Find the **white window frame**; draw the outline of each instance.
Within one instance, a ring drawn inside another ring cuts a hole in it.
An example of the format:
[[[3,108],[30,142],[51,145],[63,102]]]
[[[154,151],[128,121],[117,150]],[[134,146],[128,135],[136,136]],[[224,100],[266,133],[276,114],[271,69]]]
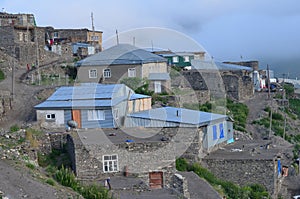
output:
[[[179,61],[179,57],[178,56],[174,56],[173,58],[172,56],[172,62],[174,63],[178,63]]]
[[[104,155],[102,156],[103,168],[103,172],[106,173],[118,172],[119,170],[118,159],[118,155],[116,154],[112,154],[114,155]]]
[[[92,35],[91,37],[91,41],[98,41],[99,40],[99,36],[95,35],[96,36]]]
[[[46,120],[55,120],[56,119],[56,115],[53,113],[49,113],[45,115]]]
[[[128,68],[128,77],[136,77],[136,69],[134,68]]]
[[[107,68],[103,70],[103,77],[106,78],[110,78],[111,76],[111,70],[108,68]]]
[[[184,58],[184,62],[190,62],[190,58],[191,57],[187,56],[182,57]]]
[[[58,32],[54,32],[53,35],[54,38],[58,38]]]
[[[97,78],[98,77],[97,72],[97,70],[95,69],[90,69],[89,72],[89,78]]]
[[[87,115],[88,121],[92,121],[105,120],[105,111],[103,110],[87,110]]]

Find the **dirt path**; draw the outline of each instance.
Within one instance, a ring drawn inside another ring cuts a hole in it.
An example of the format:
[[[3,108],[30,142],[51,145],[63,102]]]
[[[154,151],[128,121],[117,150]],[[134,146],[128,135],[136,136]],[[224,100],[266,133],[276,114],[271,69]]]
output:
[[[251,124],[253,121],[259,119],[264,113],[264,109],[268,106],[270,106],[270,101],[268,98],[268,93],[266,92],[256,92],[252,98],[244,101],[243,103],[244,103],[248,106],[249,110],[246,127],[247,132],[251,134],[254,140],[255,139],[260,139],[264,137],[266,133],[260,126]]]
[[[35,120],[35,113],[33,107],[40,102],[36,97],[36,94],[41,90],[48,87],[44,86],[38,86],[28,85],[20,81],[20,77],[26,73],[26,69],[15,69],[14,74],[15,78],[14,86],[12,86],[12,72],[7,72],[6,77],[3,81],[0,82],[0,90],[4,90],[12,92],[14,90],[13,100],[11,104],[13,109],[7,112],[4,120],[0,123],[0,127],[4,129],[9,129],[10,126],[17,124],[20,126],[27,122],[31,122]]]
[[[11,165],[14,163],[3,161],[5,160],[0,160],[0,191],[6,196],[10,199],[20,199],[24,198],[37,199],[41,199],[45,198],[50,199],[54,199],[75,198],[75,193],[70,190],[68,192],[64,187],[64,190],[59,187],[61,186],[52,186],[44,182],[36,180],[31,176],[37,175],[27,169],[17,168]]]

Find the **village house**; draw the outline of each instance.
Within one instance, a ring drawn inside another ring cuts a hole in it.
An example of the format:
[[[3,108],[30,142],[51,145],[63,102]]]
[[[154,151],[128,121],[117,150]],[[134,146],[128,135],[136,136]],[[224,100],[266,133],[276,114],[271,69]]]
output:
[[[178,77],[185,80],[180,81],[176,80],[172,82],[173,84],[172,86],[186,87],[190,87],[196,92],[200,92],[199,96],[199,100],[204,99],[211,99],[211,97],[220,97],[222,95],[230,98],[236,100],[240,100],[248,98],[254,95],[254,85],[251,76],[253,69],[249,67],[232,64],[227,64],[219,62],[212,61],[192,60],[192,65],[190,70],[181,71],[182,77]]]
[[[46,38],[47,46],[49,50],[55,52],[59,54],[63,53],[62,51],[62,47],[66,44],[72,45],[72,51],[73,55],[78,56],[81,58],[83,58],[96,53],[102,51],[102,36],[103,32],[101,31],[89,30],[85,28],[81,29],[55,29],[51,27],[47,27],[45,28],[46,34],[45,32]]]
[[[126,78],[135,78],[146,79],[150,81],[149,85],[149,89],[153,90],[155,93],[159,93],[170,90],[170,78],[167,64],[167,60],[161,57],[150,52],[136,47],[128,44],[119,44],[101,52],[86,58],[76,63],[76,66],[79,67],[77,77],[79,82],[111,83],[120,83],[120,81]]]
[[[0,12],[0,44],[1,50],[12,57],[16,58],[21,63],[21,67],[30,67],[39,65],[39,66],[47,64],[62,58],[66,59],[71,58],[74,56],[84,57],[93,54],[102,50],[102,31],[91,31],[87,29],[55,29],[51,27],[38,27],[33,14],[11,14],[3,12]]]
[[[167,59],[170,66],[174,66],[182,68],[191,66],[191,62],[193,59],[198,60],[205,60],[205,52],[200,52],[202,51],[196,52],[181,52],[163,51],[155,51],[153,53],[163,57]]]
[[[68,126],[68,121],[72,120],[76,122],[79,128],[117,128],[123,125],[127,112],[146,110],[151,108],[151,97],[143,95],[136,94],[128,87],[122,84],[114,84],[108,85],[88,83],[76,86],[68,87],[60,87],[45,101],[35,106],[37,113],[37,121],[41,122],[41,125],[46,127],[57,128],[62,127],[64,128]]]

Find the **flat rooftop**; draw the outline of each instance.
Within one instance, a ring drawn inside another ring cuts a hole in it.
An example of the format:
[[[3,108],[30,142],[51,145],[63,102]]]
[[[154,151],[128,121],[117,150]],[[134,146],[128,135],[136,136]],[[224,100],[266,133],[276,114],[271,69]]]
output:
[[[128,142],[140,143],[159,142],[163,142],[162,139],[163,137],[161,133],[160,135],[161,129],[162,128],[151,128],[135,127],[133,128],[110,129],[79,129],[77,133],[83,144],[88,145],[100,145],[112,143],[114,144],[118,144]]]
[[[280,142],[272,140],[240,140],[235,141],[235,142],[225,146],[215,151],[210,153],[205,159],[234,160],[232,159],[241,160],[251,160],[249,159],[258,160],[271,160],[277,157],[278,154],[281,154],[281,159],[285,159],[292,156],[293,145],[285,141]]]

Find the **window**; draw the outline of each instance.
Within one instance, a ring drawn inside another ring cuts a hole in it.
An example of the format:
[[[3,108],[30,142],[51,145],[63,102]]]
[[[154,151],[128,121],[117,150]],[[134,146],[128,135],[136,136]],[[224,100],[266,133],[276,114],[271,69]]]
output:
[[[110,78],[111,76],[111,70],[109,69],[104,69],[103,74],[104,78]]]
[[[179,61],[178,57],[176,56],[172,58],[173,63],[178,63]]]
[[[220,135],[220,139],[223,138],[224,138],[224,134],[223,123],[221,123],[220,125],[219,123]]]
[[[46,114],[46,120],[51,120],[55,119],[55,114]]]
[[[118,156],[116,155],[104,155],[103,158],[103,171],[106,172],[117,172],[118,170]]]
[[[213,127],[213,140],[217,140],[218,136],[217,135],[217,127],[215,124]]]
[[[91,36],[91,41],[98,41],[99,40],[99,36]]]
[[[20,32],[18,34],[18,39],[19,41],[23,41],[23,34],[24,33]]]
[[[88,110],[88,119],[89,121],[98,120],[105,120],[105,111],[103,110]]]
[[[189,62],[190,61],[189,56],[184,56],[184,62]]]
[[[58,38],[58,32],[54,32],[53,35],[54,38]]]
[[[28,34],[26,33],[24,33],[24,41],[27,42],[28,40]]]
[[[136,72],[135,68],[129,68],[128,71],[128,77],[136,77]]]
[[[89,78],[97,78],[97,70],[96,69],[93,69],[89,70]]]

